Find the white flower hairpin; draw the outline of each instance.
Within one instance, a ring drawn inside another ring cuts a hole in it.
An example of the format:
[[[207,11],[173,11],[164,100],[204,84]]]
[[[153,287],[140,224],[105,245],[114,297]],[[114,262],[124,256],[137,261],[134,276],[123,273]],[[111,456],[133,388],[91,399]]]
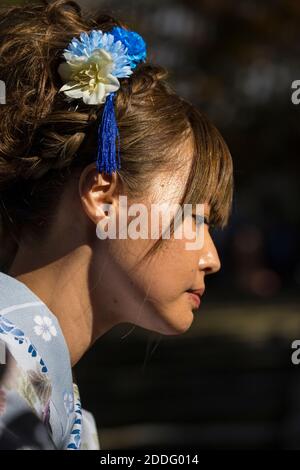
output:
[[[120,88],[119,78],[129,77],[138,63],[146,61],[146,44],[142,37],[136,32],[127,30],[121,27],[115,27],[109,32],[103,32],[99,30],[93,30],[89,33],[82,32],[79,39],[73,38],[63,53],[65,61],[59,65],[58,70],[60,76],[65,84],[60,88],[59,92],[64,92],[69,100],[82,99],[85,104],[92,105],[99,105],[105,103],[102,115],[102,119],[98,129],[98,144],[96,165],[99,172],[110,174],[120,168],[119,141],[119,135],[114,108],[114,99],[116,91]],[[116,142],[118,146],[118,160],[116,160]]]

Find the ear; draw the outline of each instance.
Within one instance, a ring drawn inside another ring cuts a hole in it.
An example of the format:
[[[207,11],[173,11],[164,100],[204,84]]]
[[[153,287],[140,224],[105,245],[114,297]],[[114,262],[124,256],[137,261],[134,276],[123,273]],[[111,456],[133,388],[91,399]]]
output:
[[[84,209],[89,218],[96,224],[104,217],[107,215],[105,211],[106,211],[104,204],[113,204],[115,209],[117,205],[117,175],[115,171],[110,175],[98,172],[95,163],[91,163],[85,167],[80,176],[78,186],[81,201]]]

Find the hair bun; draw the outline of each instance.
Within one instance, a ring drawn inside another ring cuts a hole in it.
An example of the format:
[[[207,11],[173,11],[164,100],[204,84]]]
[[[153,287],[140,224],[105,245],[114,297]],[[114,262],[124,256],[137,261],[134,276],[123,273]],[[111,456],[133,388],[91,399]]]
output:
[[[71,0],[56,0],[49,3],[48,1],[44,0],[47,6],[45,10],[46,19],[47,19],[49,23],[58,24],[63,24],[81,20],[82,16],[81,11],[81,7],[75,2]]]

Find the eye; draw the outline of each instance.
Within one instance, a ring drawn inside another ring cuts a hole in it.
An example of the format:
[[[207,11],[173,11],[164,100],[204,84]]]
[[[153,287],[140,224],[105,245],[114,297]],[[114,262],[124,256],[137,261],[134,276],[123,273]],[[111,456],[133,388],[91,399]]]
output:
[[[197,226],[201,225],[203,223],[207,224],[209,227],[209,221],[207,217],[206,216],[202,216],[197,214],[193,214],[193,218],[195,219],[196,223]]]
[[[208,225],[209,225],[209,222],[207,217],[197,214],[193,214],[194,219],[196,220],[196,224],[198,225],[203,224],[203,222]]]

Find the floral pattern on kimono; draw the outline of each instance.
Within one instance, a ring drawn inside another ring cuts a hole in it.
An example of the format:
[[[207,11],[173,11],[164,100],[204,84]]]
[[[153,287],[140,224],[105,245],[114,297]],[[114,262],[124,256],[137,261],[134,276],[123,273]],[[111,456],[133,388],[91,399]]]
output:
[[[0,421],[11,410],[6,410],[6,401],[8,394],[17,394],[22,397],[47,428],[56,448],[69,450],[90,449],[100,449],[95,423],[91,414],[82,409],[77,385],[73,383],[70,360],[68,349],[57,319],[43,302],[24,284],[4,273],[0,273],[0,292],[2,296],[2,282],[15,289],[15,293],[20,292],[22,299],[30,300],[30,302],[12,304],[0,309],[0,339],[6,346],[12,359],[10,366],[0,389]]]

